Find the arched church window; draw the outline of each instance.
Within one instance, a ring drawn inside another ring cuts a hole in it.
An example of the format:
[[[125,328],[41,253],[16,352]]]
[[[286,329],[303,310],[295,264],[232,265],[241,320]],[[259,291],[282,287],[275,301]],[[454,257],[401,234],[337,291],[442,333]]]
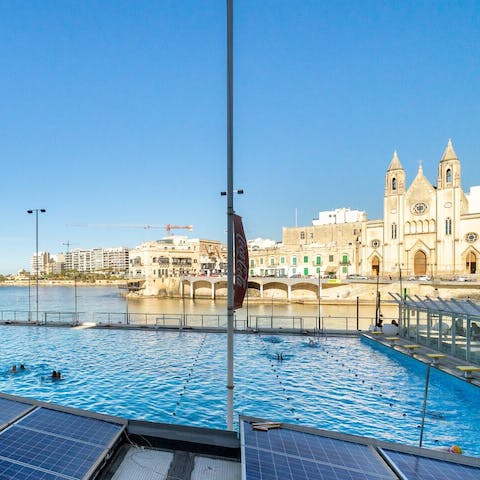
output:
[[[447,235],[451,235],[452,233],[452,222],[451,218],[447,218],[445,221],[445,234]]]
[[[447,183],[451,183],[452,181],[452,173],[451,169],[447,169],[446,174],[446,181]]]
[[[396,223],[392,223],[391,228],[391,237],[392,239],[396,239],[397,237],[397,227]]]
[[[396,178],[393,178],[392,181],[392,189],[394,192],[397,188],[397,182]]]

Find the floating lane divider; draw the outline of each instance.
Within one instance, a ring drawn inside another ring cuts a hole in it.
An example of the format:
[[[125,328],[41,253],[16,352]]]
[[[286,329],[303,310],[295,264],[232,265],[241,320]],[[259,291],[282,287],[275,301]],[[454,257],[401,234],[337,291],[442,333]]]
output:
[[[181,401],[183,397],[187,390],[188,385],[191,379],[203,348],[207,337],[207,333],[205,333],[200,343],[193,361],[189,368],[189,372],[187,377],[184,382],[177,399],[174,410],[172,413],[173,417],[177,415],[177,410],[180,406]]]
[[[282,390],[288,403],[288,407],[290,412],[297,422],[301,420],[296,411],[295,407],[292,402],[292,397],[288,393],[284,385],[279,373],[278,366],[282,364],[284,361],[289,359],[289,355],[287,355],[283,352],[279,352],[277,351],[274,355],[270,353],[267,347],[267,343],[274,344],[278,344],[282,341],[277,341],[278,337],[267,337],[264,339],[259,333],[258,337],[261,342],[264,351],[266,355],[267,359],[270,363],[272,371]],[[277,363],[277,368],[275,367],[274,358],[276,359]]]

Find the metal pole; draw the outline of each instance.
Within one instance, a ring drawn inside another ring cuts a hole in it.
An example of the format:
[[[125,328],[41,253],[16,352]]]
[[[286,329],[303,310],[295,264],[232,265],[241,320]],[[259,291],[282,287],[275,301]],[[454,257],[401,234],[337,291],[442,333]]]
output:
[[[35,230],[36,234],[36,320],[38,323],[39,305],[39,298],[38,294],[39,282],[39,272],[38,243],[38,209],[35,210],[36,218],[36,226]]]
[[[320,335],[321,325],[321,295],[322,291],[321,276],[321,269],[319,269],[318,280],[318,327],[317,325],[318,332]]]
[[[359,329],[359,298],[357,295],[356,300],[356,326],[357,332]]]
[[[185,302],[185,290],[184,279],[182,276],[181,283],[182,303],[182,314],[183,312],[182,318],[180,324],[180,330],[181,332],[183,327],[186,323]],[[191,285],[191,280],[190,283]]]
[[[74,279],[74,309],[75,313],[74,322],[77,323],[78,323],[77,303],[77,278],[75,274]]]
[[[424,428],[425,418],[426,412],[427,398],[429,383],[431,365],[430,362],[427,366],[427,371],[426,375],[425,388],[423,403],[422,416],[421,428],[420,433],[419,447],[422,447],[423,439]]]
[[[28,320],[30,323],[31,319],[31,273],[29,273],[28,278]]]
[[[233,228],[234,211],[233,204],[233,0],[227,0],[227,254],[227,293],[228,297],[227,306],[227,415],[227,430],[233,430],[234,370],[233,353],[234,291],[233,252],[234,243]]]

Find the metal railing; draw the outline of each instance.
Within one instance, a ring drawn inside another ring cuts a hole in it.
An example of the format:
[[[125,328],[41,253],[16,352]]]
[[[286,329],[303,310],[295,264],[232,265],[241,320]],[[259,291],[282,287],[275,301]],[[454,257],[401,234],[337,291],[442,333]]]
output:
[[[154,313],[114,312],[73,312],[41,311],[37,320],[34,312],[9,310],[2,310],[0,314],[0,323],[12,323],[46,325],[77,325],[87,321],[92,322],[99,326],[120,326],[168,328],[181,329],[213,329],[224,330],[227,325],[227,316],[223,314],[212,314]],[[238,331],[275,331],[298,332],[344,332],[367,331],[375,321],[370,317],[328,316],[317,316],[295,315],[291,316],[263,315],[234,316],[234,328]],[[384,323],[390,323],[391,319],[384,318]]]

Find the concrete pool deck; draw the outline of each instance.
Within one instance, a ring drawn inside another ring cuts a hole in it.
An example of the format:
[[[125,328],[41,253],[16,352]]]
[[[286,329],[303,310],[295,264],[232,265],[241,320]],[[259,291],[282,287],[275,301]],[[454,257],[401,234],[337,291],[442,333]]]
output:
[[[414,344],[408,339],[400,337],[392,337],[384,335],[379,332],[369,332],[361,334],[365,337],[379,344],[392,349],[417,360],[425,364],[430,364],[432,367],[449,374],[474,385],[480,387],[480,372],[477,371],[478,365],[469,363],[460,359],[419,344]],[[465,369],[458,367],[473,366],[473,370],[466,375]]]

